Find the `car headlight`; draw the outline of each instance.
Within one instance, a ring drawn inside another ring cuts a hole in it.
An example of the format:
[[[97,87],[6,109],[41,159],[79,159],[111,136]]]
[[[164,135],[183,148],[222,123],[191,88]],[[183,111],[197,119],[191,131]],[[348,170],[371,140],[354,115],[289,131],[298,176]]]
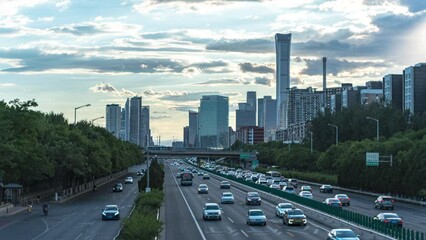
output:
[[[102,211],[102,215],[106,216],[105,215],[107,214],[103,212]]]
[[[118,212],[117,212],[113,215],[118,215],[120,213]]]

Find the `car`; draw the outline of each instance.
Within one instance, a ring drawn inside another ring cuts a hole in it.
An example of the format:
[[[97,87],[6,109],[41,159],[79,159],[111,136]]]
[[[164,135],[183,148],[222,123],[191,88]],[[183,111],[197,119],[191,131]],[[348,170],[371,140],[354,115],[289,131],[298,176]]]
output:
[[[307,191],[312,192],[312,188],[309,186],[302,186],[300,189],[300,191]]]
[[[245,177],[245,181],[252,182],[253,182],[253,179],[251,177],[247,177],[246,179]]]
[[[122,192],[123,190],[123,185],[120,183],[116,183],[113,188],[113,192]]]
[[[320,188],[320,192],[323,193],[333,193],[333,187],[330,185],[322,185]]]
[[[198,171],[198,176],[203,176],[204,174],[204,172],[200,171],[199,173]]]
[[[137,174],[137,176],[142,176],[143,175],[141,171],[138,171]]]
[[[311,192],[309,191],[301,191],[300,193],[299,191],[299,196],[310,199],[313,199],[313,196]]]
[[[221,216],[222,212],[221,209],[217,203],[206,203],[203,208],[203,220],[213,220],[211,219],[221,220]]]
[[[258,192],[248,192],[246,196],[246,200],[245,201],[246,205],[261,205],[261,198]]]
[[[402,219],[395,213],[381,213],[379,214],[373,218],[375,221],[379,221],[384,223],[386,224],[390,224],[395,226],[402,227],[403,223]]]
[[[342,206],[346,206],[344,205],[350,206],[350,198],[345,194],[337,194],[333,197],[338,199],[339,199],[339,200],[342,204]]]
[[[274,183],[274,180],[272,179],[268,179],[265,181],[267,181],[266,185],[269,186]]]
[[[306,226],[307,222],[307,219],[305,215],[301,209],[292,209],[286,211],[283,216],[283,224],[292,225],[301,225]]]
[[[221,181],[220,186],[221,189],[230,189],[231,187],[230,183],[227,181]]]
[[[277,190],[281,190],[281,187],[277,184],[274,183],[270,185],[269,188],[276,189]]]
[[[209,174],[204,174],[203,176],[203,180],[207,180],[211,178],[210,177]]]
[[[133,178],[131,177],[126,177],[125,180],[125,184],[133,184]]]
[[[391,196],[379,196],[375,201],[375,208],[384,209],[389,209],[394,210],[394,201]]]
[[[295,194],[295,188],[292,186],[291,185],[283,187],[282,191],[285,192],[293,194]]]
[[[230,192],[223,192],[222,195],[221,199],[221,203],[224,204],[228,203],[233,204],[234,202],[234,197],[232,193]]]
[[[287,210],[289,210],[293,209],[293,205],[290,203],[280,203],[276,206],[275,211],[275,213],[277,217],[283,217],[283,216]]]
[[[256,184],[267,186],[268,182],[267,182],[266,178],[259,178],[258,180],[257,178]]]
[[[198,189],[198,194],[208,194],[208,188],[207,184],[199,184]]]
[[[286,181],[281,181],[277,184],[279,185],[281,189],[288,185]]]
[[[296,188],[298,187],[298,180],[296,179],[288,179],[288,184],[292,185],[295,189]]]
[[[339,199],[335,198],[327,198],[323,203],[328,205],[330,206],[337,207],[341,208],[342,206],[341,201],[340,203]]]
[[[263,225],[265,226],[267,221],[266,216],[262,210],[260,209],[251,209],[248,211],[247,218],[247,224],[250,225],[258,224],[259,225]]]
[[[119,209],[117,205],[106,205],[104,209],[102,211],[102,220],[114,220],[112,219],[119,220],[120,218],[120,213]]]
[[[181,172],[177,172],[176,174],[176,178],[180,178],[182,173]]]
[[[351,229],[332,229],[328,234],[327,240],[360,240],[359,236],[354,233]]]

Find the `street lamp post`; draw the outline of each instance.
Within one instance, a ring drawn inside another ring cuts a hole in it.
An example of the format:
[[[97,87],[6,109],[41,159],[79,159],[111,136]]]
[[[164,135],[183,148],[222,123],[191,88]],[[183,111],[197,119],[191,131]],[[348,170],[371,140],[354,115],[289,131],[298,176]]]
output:
[[[336,132],[336,145],[338,145],[338,126],[332,124],[328,124],[328,126],[334,127]]]
[[[376,121],[376,140],[379,141],[379,120],[375,118],[369,117],[367,117],[365,118],[371,120]]]
[[[147,148],[146,146],[147,152],[147,171],[146,169],[147,175],[147,185],[145,191],[146,193],[151,192],[150,183],[150,164],[148,163],[150,163],[149,159],[150,161],[149,154],[149,144],[147,141]],[[146,136],[146,140],[148,141],[149,140],[149,136]]]
[[[103,117],[105,116],[102,116],[91,120],[91,124],[93,125],[94,121],[101,119],[105,118]]]
[[[74,126],[76,123],[76,115],[77,109],[83,108],[84,107],[88,107],[92,105],[90,104],[85,104],[87,105],[83,105],[75,108],[74,115]]]
[[[313,152],[313,132],[311,131],[309,131],[310,135],[310,144],[311,146],[310,145],[311,155]]]

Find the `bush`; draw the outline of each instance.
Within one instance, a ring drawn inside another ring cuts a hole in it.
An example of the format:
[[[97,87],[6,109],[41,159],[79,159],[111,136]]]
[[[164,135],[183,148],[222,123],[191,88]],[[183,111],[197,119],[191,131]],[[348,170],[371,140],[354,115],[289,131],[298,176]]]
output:
[[[162,230],[162,223],[156,219],[156,213],[150,213],[148,214],[142,211],[140,212],[137,211],[132,214],[132,216],[125,221],[120,237],[120,239],[125,240],[132,240],[136,239],[141,240],[151,240],[158,236]]]

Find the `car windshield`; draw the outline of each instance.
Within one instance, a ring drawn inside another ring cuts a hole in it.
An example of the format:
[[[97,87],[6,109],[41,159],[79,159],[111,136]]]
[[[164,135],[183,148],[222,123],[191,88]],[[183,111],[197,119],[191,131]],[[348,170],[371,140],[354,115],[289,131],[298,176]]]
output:
[[[223,196],[226,197],[231,197],[234,196],[230,193],[224,193]]]
[[[311,196],[312,194],[308,192],[303,192],[302,195],[305,196]]]
[[[383,214],[383,216],[385,219],[394,218],[398,218],[400,217],[396,214]]]
[[[330,185],[323,185],[324,188],[330,188],[332,186]]]
[[[251,216],[262,216],[265,214],[261,211],[250,211],[249,214]]]
[[[207,185],[199,185],[199,188],[207,188]]]
[[[303,215],[303,212],[300,210],[294,210],[292,211],[288,211],[288,215],[291,215],[289,216],[294,215]]]
[[[120,187],[122,185],[120,184],[115,184],[116,187]]]
[[[291,208],[294,207],[290,204],[279,204],[279,208]]]
[[[287,187],[284,189],[289,190],[294,190],[294,188],[292,187]]]
[[[339,203],[339,200],[337,199],[329,199],[329,202],[332,203]]]
[[[352,231],[336,231],[336,237],[342,237],[340,238],[347,237],[357,237],[355,233]]]
[[[382,198],[383,201],[391,201],[393,199],[389,198]]]
[[[248,196],[251,197],[259,197],[258,193],[249,193]]]
[[[219,210],[219,207],[214,205],[207,205],[205,209],[208,210]]]
[[[106,206],[105,211],[115,211],[118,209],[115,207],[107,207]]]

